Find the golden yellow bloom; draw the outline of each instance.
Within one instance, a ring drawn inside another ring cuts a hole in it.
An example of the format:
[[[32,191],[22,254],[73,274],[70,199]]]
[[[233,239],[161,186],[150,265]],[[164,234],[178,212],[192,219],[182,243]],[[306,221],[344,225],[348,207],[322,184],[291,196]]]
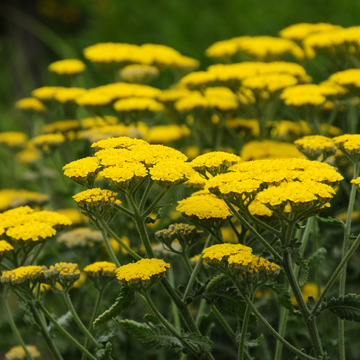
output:
[[[168,159],[166,160],[162,160],[156,163],[149,171],[151,179],[163,187],[172,187],[184,182],[189,179],[192,173],[191,169],[190,164],[178,159]]]
[[[47,275],[52,278],[55,282],[57,281],[64,287],[69,285],[73,285],[75,281],[77,281],[80,277],[80,270],[78,269],[78,265],[75,263],[69,263],[61,262],[59,263],[54,264],[56,265],[51,265]]]
[[[91,89],[81,93],[79,95],[74,98],[74,100],[78,105],[86,107],[91,107],[104,106],[110,104],[114,98],[110,95],[102,92],[96,89]]]
[[[28,148],[30,149],[26,149],[17,153],[16,152],[15,158],[17,162],[24,164],[31,164],[37,162],[40,158],[40,152],[37,150],[33,148]]]
[[[22,222],[24,218],[27,214],[31,214],[34,210],[32,209],[28,206],[22,206],[17,208],[6,211],[2,213],[0,213],[0,226],[6,228],[8,228],[17,225],[17,224]]]
[[[285,88],[296,85],[299,81],[294,76],[287,74],[273,74],[263,74],[255,76],[245,78],[242,83],[242,86],[253,90],[273,92],[276,92]]]
[[[10,228],[6,231],[6,235],[13,239],[21,241],[40,241],[48,239],[56,234],[56,230],[50,225],[46,223],[33,220],[31,220],[22,225],[15,226]]]
[[[41,131],[45,134],[61,132],[62,133],[66,133],[70,131],[74,131],[80,129],[80,122],[77,120],[64,120],[60,121],[57,121],[43,126]]]
[[[360,217],[360,211],[356,210],[354,210],[351,215],[351,219],[354,220],[359,219]],[[347,218],[347,212],[344,212],[339,214],[335,217],[345,222]],[[353,183],[358,187],[360,180],[360,179],[353,179],[352,182]]]
[[[74,201],[76,202],[78,206],[85,206],[83,205],[92,206],[99,206],[97,205],[108,206],[113,205],[117,197],[117,193],[109,190],[97,188],[87,190],[83,191],[73,196]]]
[[[54,95],[53,98],[61,103],[73,102],[79,97],[87,92],[87,90],[83,88],[71,87],[69,88],[62,88],[57,90]]]
[[[178,100],[184,97],[191,96],[194,92],[186,88],[176,88],[172,89],[162,90],[160,94],[156,97],[160,102],[167,103],[173,103]]]
[[[64,175],[67,176],[73,180],[79,182],[79,183],[84,182],[88,178],[94,179],[98,171],[101,167],[99,161],[96,157],[87,157],[72,162],[68,164],[63,167]]]
[[[248,134],[253,136],[256,137],[259,135],[259,123],[257,119],[246,119],[236,118],[226,119],[226,124],[231,128],[237,131],[239,131],[239,135],[243,138]]]
[[[136,287],[145,288],[162,279],[167,269],[171,267],[169,266],[171,265],[160,259],[151,258],[153,259],[142,259],[139,261],[122,266],[116,270],[116,275],[118,279],[122,284]]]
[[[122,137],[114,137],[107,139],[101,140],[94,143],[90,146],[96,149],[96,151],[113,148],[116,149],[122,149],[120,148],[130,149],[139,145],[143,146],[150,145],[145,141],[140,139],[136,139],[124,136]]]
[[[96,262],[85,267],[84,271],[88,277],[115,277],[116,265],[112,263],[105,261],[101,261],[103,262]]]
[[[183,216],[185,216],[200,222],[202,221],[211,220],[224,222],[230,217],[232,216],[225,202],[220,198],[206,191],[200,191],[193,194],[189,197],[185,199],[178,202],[177,211],[181,212]]]
[[[40,281],[44,278],[47,270],[46,266],[23,266],[12,270],[4,271],[2,272],[1,281],[3,283],[10,283],[13,285],[18,285],[22,284],[27,281],[33,282]]]
[[[39,99],[44,101],[48,101],[54,98],[55,94],[60,90],[65,88],[64,87],[52,86],[44,86],[46,87],[41,87],[37,89],[33,90],[31,94],[35,97]]]
[[[337,148],[348,155],[353,161],[358,162],[360,159],[360,135],[356,134],[347,134],[333,138],[334,141]]]
[[[155,99],[161,92],[161,90],[147,85],[135,84],[131,84],[123,82],[119,82],[115,83],[112,83],[105,85],[100,86],[92,89],[93,91],[101,93],[110,97],[114,100],[119,99],[136,97],[143,98],[150,98]]]
[[[312,136],[307,136],[297,140],[294,143],[299,150],[303,153],[309,158],[314,160],[318,158],[322,154],[326,154],[325,158],[329,156],[335,155],[337,150],[333,140],[329,138],[323,136],[317,135]]]
[[[23,145],[24,145],[28,138],[27,134],[20,132],[1,132],[0,135],[0,144],[5,145],[11,147],[19,147]]]
[[[327,100],[326,96],[333,96],[338,94],[339,90],[334,87],[323,85],[309,84],[304,85],[298,85],[284,89],[280,96],[281,99],[283,99],[286,105],[297,106],[309,105],[316,106],[322,105]]]
[[[350,69],[338,72],[337,72],[333,74],[329,77],[329,81],[344,87],[352,87],[359,88],[360,86],[360,69]]]
[[[76,59],[67,59],[65,60],[60,60],[52,63],[48,66],[48,70],[52,72],[54,72],[60,75],[71,75],[78,74],[84,71],[86,67],[84,63],[80,60]]]
[[[79,212],[77,208],[67,208],[63,209],[57,209],[56,211],[57,213],[65,216],[69,219],[70,219],[73,225],[79,225],[87,221],[86,217],[85,217]]]
[[[204,71],[197,71],[199,72],[194,72],[189,74],[185,76],[180,80],[180,84],[195,89],[200,87],[207,86],[214,82],[215,82],[216,79],[214,75],[208,72]]]
[[[80,246],[80,247],[84,247],[88,245],[90,247],[96,243],[100,243],[103,241],[103,237],[100,231],[91,229],[87,227],[82,227],[63,232],[57,237],[57,242],[63,244],[69,248]]]
[[[24,110],[40,112],[44,112],[46,108],[45,109],[45,105],[42,102],[35,98],[24,98],[17,101],[16,100],[15,107],[20,110]]]
[[[308,36],[325,32],[327,33],[339,30],[343,28],[341,26],[335,25],[328,23],[318,23],[314,24],[310,23],[297,23],[299,24],[294,24],[287,27],[280,31],[279,34],[281,37],[293,40],[303,40]]]
[[[42,222],[54,227],[55,226],[68,226],[72,225],[72,221],[66,216],[56,212],[52,211],[48,211],[42,210],[44,211],[37,211],[32,213],[26,216],[30,220],[32,220]]]
[[[247,143],[242,147],[240,155],[243,161],[266,159],[296,158],[302,158],[304,157],[296,147],[294,144],[284,142],[269,140],[262,141],[251,141]]]
[[[86,129],[91,128],[97,128],[106,126],[111,125],[116,125],[119,121],[117,117],[113,116],[108,116],[106,115],[102,117],[98,116],[86,118],[80,120],[81,127]]]
[[[133,83],[146,83],[156,78],[159,74],[159,70],[154,66],[143,64],[133,64],[123,67],[119,72],[121,79],[126,82]]]
[[[244,256],[250,255],[252,260],[253,257],[251,248],[240,244],[236,244],[226,243],[224,244],[217,244],[209,247],[203,250],[203,259],[208,263],[212,264],[223,261],[228,259],[231,255],[240,254],[244,254]]]
[[[114,109],[117,111],[121,112],[142,111],[147,111],[157,113],[155,112],[160,112],[164,110],[164,106],[160,103],[153,99],[147,98],[133,97],[135,98],[130,98],[118,100],[114,105]]]
[[[154,144],[167,144],[179,140],[184,137],[190,135],[190,129],[184,125],[178,125],[172,124],[174,125],[160,125],[151,127],[145,137],[148,142]]]
[[[26,358],[26,354],[22,346],[18,345],[20,346],[15,346],[10,349],[6,354],[5,352],[5,359],[8,360],[21,360]],[[34,358],[39,358],[41,355],[39,351],[35,345],[26,345],[26,347],[29,352],[32,356]]]
[[[65,138],[63,134],[59,133],[54,133],[56,134],[49,134],[39,135],[31,139],[31,143],[36,147],[45,150],[45,151],[51,148],[55,148],[61,144],[65,141]]]
[[[319,295],[319,290],[317,284],[309,282],[310,283],[306,283],[301,289],[302,294],[304,298],[305,302],[308,302],[308,297],[310,296],[314,297],[315,300],[317,300],[320,294]],[[297,306],[298,304],[296,299],[294,295],[293,295],[291,300],[294,305]]]
[[[4,240],[0,240],[0,256],[4,254],[5,253],[12,251],[15,248],[12,245],[5,241]],[[0,232],[2,235],[5,231],[4,228],[1,228]]]

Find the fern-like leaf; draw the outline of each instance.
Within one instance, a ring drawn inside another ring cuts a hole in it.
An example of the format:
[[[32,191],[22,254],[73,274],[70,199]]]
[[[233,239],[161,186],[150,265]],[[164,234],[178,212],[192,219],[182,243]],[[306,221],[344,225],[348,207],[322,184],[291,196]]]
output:
[[[341,319],[347,319],[345,320],[360,322],[360,295],[352,294],[348,294],[337,298],[332,298],[327,304],[326,308],[336,315]]]
[[[113,319],[130,306],[133,301],[135,297],[135,291],[126,286],[123,286],[118,297],[113,305],[106,311],[102,314],[94,321],[93,326],[95,328],[97,328]]]

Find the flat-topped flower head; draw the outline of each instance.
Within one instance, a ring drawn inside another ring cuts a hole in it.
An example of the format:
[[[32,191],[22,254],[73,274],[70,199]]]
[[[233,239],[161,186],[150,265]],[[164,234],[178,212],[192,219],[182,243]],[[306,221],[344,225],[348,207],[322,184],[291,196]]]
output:
[[[33,98],[27,97],[29,98],[24,98],[17,101],[16,100],[15,107],[18,109],[23,111],[34,112],[40,113],[45,111],[46,109],[45,105],[42,102],[35,98]]]
[[[81,212],[88,216],[95,212],[99,213],[97,215],[103,216],[108,213],[113,211],[113,208],[115,201],[119,202],[119,200],[116,200],[118,194],[115,192],[109,190],[97,188],[86,190],[75,195],[73,197]]]
[[[110,262],[104,261],[100,261],[102,262],[96,262],[85,267],[83,271],[85,272],[88,277],[93,278],[99,278],[103,277],[108,278],[115,278],[116,275],[115,272],[117,268],[115,264]]]
[[[22,132],[1,132],[0,135],[0,145],[5,145],[12,148],[20,147],[25,144],[28,138],[27,134],[26,134]]]
[[[131,83],[148,83],[159,75],[159,71],[157,67],[151,65],[143,64],[131,64],[133,65],[128,65],[123,68],[118,72],[120,76],[123,81]]]
[[[186,186],[193,189],[198,190],[203,190],[205,187],[207,180],[197,172],[194,169],[190,177],[184,184]],[[211,177],[210,173],[205,175],[209,178],[210,177]]]
[[[281,30],[278,34],[283,38],[285,38],[293,40],[300,41],[311,35],[323,33],[327,33],[340,30],[343,27],[335,25],[328,23],[298,23],[289,26]]]
[[[226,222],[232,215],[226,204],[224,200],[204,190],[205,191],[200,191],[193,194],[189,197],[185,199],[178,202],[177,211],[181,212],[183,216],[188,218],[192,221],[200,224],[204,226],[210,225],[220,225]]]
[[[45,86],[36,89],[32,91],[31,95],[43,101],[48,101],[54,99],[55,94],[60,90],[64,88],[65,87],[55,86]]]
[[[122,266],[116,270],[116,275],[118,280],[123,284],[133,288],[136,290],[145,290],[155,283],[162,279],[167,269],[171,267],[169,266],[171,265],[160,259],[150,258],[152,259],[142,259],[139,261]]]
[[[47,151],[56,149],[60,145],[65,142],[66,139],[63,134],[59,133],[54,133],[56,134],[47,134],[39,135],[31,139],[31,142],[35,147],[44,151]]]
[[[205,87],[210,85],[216,81],[214,74],[204,71],[197,71],[199,72],[194,72],[190,73],[185,76],[180,80],[180,84],[185,86],[191,89],[197,89]]]
[[[149,145],[147,142],[141,139],[132,138],[125,136],[121,136],[123,137],[114,137],[98,141],[92,144],[91,147],[95,148],[96,151],[113,148],[114,149],[131,149],[138,146],[145,146]]]
[[[12,347],[8,352],[5,353],[5,359],[8,360],[22,360],[27,358],[24,348],[20,345]],[[35,345],[25,345],[27,350],[31,355],[34,358],[40,358],[41,355],[39,351]]]
[[[64,175],[67,176],[76,182],[87,187],[92,187],[97,174],[101,166],[98,159],[95,157],[87,157],[72,162],[68,164],[63,167]]]
[[[30,220],[23,224],[15,226],[10,228],[6,231],[6,235],[12,239],[17,241],[32,242],[42,241],[52,237],[52,236],[56,235],[56,230],[50,225],[46,223],[34,220]]]
[[[99,173],[99,175],[110,181],[118,190],[123,191],[127,189],[131,189],[148,176],[148,171],[144,165],[140,163],[132,162],[128,162],[120,166],[109,166]]]
[[[101,231],[97,230],[93,230],[87,227],[81,227],[61,233],[57,238],[57,242],[63,244],[68,248],[79,247],[83,247],[87,246],[91,247],[98,243],[98,244],[102,243],[103,239]]]
[[[80,122],[77,120],[61,120],[43,126],[41,130],[44,134],[56,133],[60,132],[61,133],[67,133],[78,130],[81,128]]]
[[[247,207],[251,215],[263,221],[266,221],[270,219],[274,214],[269,208],[262,204],[259,200],[255,199],[247,206]]]
[[[166,159],[158,162],[152,167],[151,167],[149,171],[151,179],[157,183],[164,188],[170,188],[185,182],[191,177],[192,171],[190,164],[178,159]]]
[[[157,97],[158,100],[163,103],[168,104],[172,104],[176,102],[178,100],[185,97],[189,96],[194,92],[186,88],[182,88],[178,88],[162,90],[160,94]]]
[[[360,160],[360,135],[358,134],[346,134],[333,138],[333,139],[337,148],[347,155],[353,162],[359,162]]]
[[[53,98],[57,101],[63,104],[70,102],[74,102],[78,99],[77,98],[89,91],[83,88],[71,87],[69,88],[62,88],[57,90],[54,95]]]
[[[89,108],[94,108],[101,107],[105,106],[109,104],[113,101],[113,96],[110,95],[102,92],[99,90],[95,88],[96,89],[91,89],[84,92],[83,92],[74,98],[74,100],[78,105]]]
[[[76,59],[67,59],[63,60],[55,61],[48,66],[48,70],[55,73],[59,75],[73,75],[78,74],[84,71],[86,67],[84,63],[80,60]]]
[[[37,211],[32,213],[27,216],[28,219],[45,223],[59,230],[67,226],[71,226],[72,225],[72,221],[66,216],[56,212],[57,211],[48,211],[42,210],[44,211]]]
[[[203,175],[207,172],[214,176],[218,174],[226,172],[228,168],[240,162],[241,158],[237,155],[220,151],[212,152],[198,156],[190,163],[192,168],[197,171]]]
[[[15,249],[14,248],[11,244],[10,244],[4,240],[0,240],[0,257],[4,254],[5,254]],[[2,228],[0,231],[0,232],[4,233],[4,229]]]
[[[352,95],[358,95],[360,86],[360,69],[349,69],[343,71],[337,72],[331,75],[329,78],[328,82],[336,84],[340,87],[346,88],[345,89],[345,93],[347,92],[346,89],[348,89],[351,93],[352,91]]]
[[[81,274],[76,263],[69,263],[62,262],[51,265],[47,273],[48,278],[55,284],[58,282],[63,288],[68,289],[72,287],[76,281],[80,279]]]
[[[25,216],[28,214],[32,213],[34,210],[28,206],[22,206],[17,208],[9,210],[8,210],[2,213],[0,213],[0,225],[1,227],[6,229],[17,225],[22,223]]]
[[[23,266],[12,270],[4,271],[2,272],[1,281],[3,283],[7,283],[16,286],[23,285],[25,282],[28,288],[30,283],[41,282],[45,278],[47,270],[46,266]]]
[[[162,125],[154,126],[150,128],[146,135],[146,140],[151,144],[166,144],[177,141],[184,137],[189,135],[191,132],[188,127],[184,125],[179,125],[173,124],[171,125]]]
[[[307,156],[310,160],[314,160],[318,159],[322,154],[324,161],[327,157],[335,155],[337,150],[333,140],[329,138],[323,136],[317,135],[311,136],[306,136],[302,138],[295,141],[294,143],[299,150]]]
[[[250,89],[254,91],[266,91],[270,93],[274,93],[284,89],[285,88],[296,85],[298,82],[297,78],[289,74],[279,74],[275,73],[275,74],[269,73],[271,74],[262,74],[250,77],[245,78],[242,83],[243,87]]]

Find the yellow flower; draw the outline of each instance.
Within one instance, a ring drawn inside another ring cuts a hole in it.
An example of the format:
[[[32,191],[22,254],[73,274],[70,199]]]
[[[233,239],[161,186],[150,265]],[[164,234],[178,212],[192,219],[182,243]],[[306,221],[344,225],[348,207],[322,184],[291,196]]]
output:
[[[146,140],[150,143],[154,144],[166,144],[177,141],[190,134],[190,129],[184,125],[178,125],[172,124],[174,125],[162,125],[154,126],[150,128],[146,136]]]
[[[3,255],[3,254],[11,251],[14,250],[14,247],[10,244],[7,242],[3,240],[0,240],[0,256]],[[0,231],[1,235],[5,231],[3,227]]]
[[[319,135],[315,135],[313,136],[307,136],[297,140],[294,143],[299,150],[303,153],[309,158],[314,160],[318,158],[323,153],[325,158],[329,156],[335,155],[337,150],[333,140]]]
[[[103,262],[96,262],[85,267],[83,271],[85,272],[88,277],[115,277],[116,265],[112,263],[105,261],[101,261]]]
[[[60,283],[62,287],[68,287],[73,285],[80,277],[80,270],[78,269],[78,265],[75,263],[70,263],[60,262],[50,266],[50,268],[47,273],[47,276],[51,278],[55,283],[58,282]]]
[[[77,182],[82,183],[86,182],[87,179],[90,179],[90,182],[94,180],[99,169],[100,169],[100,165],[99,160],[95,157],[87,157],[72,162],[68,164],[63,167],[64,175],[68,177]]]
[[[227,260],[231,255],[242,254],[245,256],[251,256],[251,260],[253,258],[252,251],[250,247],[245,246],[241,244],[236,244],[227,243],[223,244],[219,244],[211,246],[203,250],[203,258],[207,263],[212,264],[218,263],[223,261],[227,261]]]
[[[71,87],[69,88],[62,88],[57,90],[54,95],[53,98],[61,103],[73,102],[79,97],[87,92],[87,90],[83,88]]]
[[[24,145],[28,138],[27,134],[20,132],[1,132],[0,135],[0,144],[2,144],[11,147],[19,147],[23,145]]]
[[[24,164],[31,164],[35,163],[40,159],[40,155],[39,151],[33,148],[28,148],[30,149],[26,149],[17,153],[16,152],[15,158],[17,162]]]
[[[72,225],[72,221],[66,216],[56,212],[52,211],[48,211],[42,210],[44,211],[37,211],[27,215],[27,217],[30,221],[32,220],[42,222],[54,227],[59,227],[68,226]]]
[[[54,134],[49,134],[39,135],[31,139],[31,143],[36,147],[45,150],[45,151],[56,147],[63,143],[65,139],[64,135],[60,133],[56,133]]]
[[[297,23],[299,24],[294,24],[287,27],[280,31],[279,33],[281,37],[293,40],[303,40],[308,36],[325,32],[327,33],[339,30],[343,28],[341,26],[335,25],[328,23],[318,23],[314,24],[310,23]]]
[[[81,92],[79,95],[74,97],[74,100],[78,105],[86,107],[91,107],[104,106],[110,104],[114,98],[110,95],[102,92],[96,89],[91,89],[84,92]]]
[[[10,227],[15,226],[23,221],[24,217],[28,214],[31,214],[34,210],[32,209],[28,206],[22,206],[17,208],[6,211],[0,214],[0,226],[5,228],[9,228]]]
[[[158,100],[163,103],[173,103],[178,100],[185,97],[192,95],[194,92],[186,88],[176,88],[172,89],[162,90],[160,94],[157,97]]]
[[[80,60],[76,59],[67,59],[65,60],[60,60],[52,63],[48,66],[48,70],[52,72],[54,72],[60,75],[71,75],[78,74],[84,71],[86,67],[84,63]]]
[[[88,245],[89,247],[95,243],[100,243],[103,241],[103,237],[100,231],[91,229],[87,227],[81,227],[69,231],[63,232],[57,237],[57,242],[63,244],[69,248],[80,246],[80,247],[84,247]]]
[[[187,87],[196,89],[197,88],[210,85],[212,83],[216,80],[214,75],[208,72],[204,71],[197,71],[199,72],[194,72],[189,74],[185,76],[180,80],[180,84],[183,85],[187,86]]]
[[[61,121],[57,121],[43,126],[42,128],[42,132],[46,134],[53,133],[61,132],[62,133],[66,133],[70,131],[74,131],[80,129],[80,122],[77,120],[63,120]]]
[[[46,223],[34,220],[30,220],[24,224],[15,226],[10,228],[6,231],[6,235],[13,239],[20,241],[40,241],[45,240],[55,235],[56,235],[56,230],[50,225]]]
[[[79,225],[83,223],[87,220],[78,210],[77,208],[66,208],[64,209],[57,209],[56,211],[57,213],[65,216],[69,219],[70,219],[73,225]]]
[[[151,81],[159,75],[159,70],[154,66],[143,64],[134,64],[126,66],[119,71],[120,76],[123,81],[133,83],[145,83]]]
[[[46,87],[41,87],[37,89],[33,90],[31,94],[35,97],[39,99],[44,101],[48,101],[55,98],[54,97],[55,95],[59,90],[64,89],[64,87],[52,86],[44,86]]]
[[[164,110],[164,106],[160,103],[153,99],[147,98],[135,97],[131,97],[127,99],[122,99],[115,102],[114,107],[115,110],[120,112],[143,111],[147,111],[155,113],[160,112]]]
[[[119,121],[117,117],[113,116],[106,116],[106,115],[102,117],[98,116],[86,118],[81,119],[80,121],[81,127],[86,129],[91,128],[97,128],[112,125],[116,125]]]
[[[50,199],[49,195],[45,194],[38,193],[20,189],[2,189],[0,192],[0,211],[6,210],[8,209],[27,205],[34,206],[36,205],[41,206],[47,203]]]
[[[243,138],[248,134],[253,135],[251,136],[257,137],[259,134],[259,123],[257,119],[249,119],[234,118],[230,119],[227,119],[226,122],[227,126],[239,132],[240,130],[239,135]]]
[[[21,360],[26,358],[26,354],[25,351],[22,346],[18,345],[20,346],[15,346],[10,349],[6,354],[5,352],[5,359],[8,360]],[[26,347],[29,352],[33,358],[39,358],[41,355],[39,351],[36,346],[32,345],[26,345]]]
[[[1,281],[3,283],[10,283],[13,285],[20,285],[26,282],[34,282],[41,281],[45,276],[47,269],[45,266],[23,266],[12,270],[4,271],[2,272]]]
[[[319,291],[318,286],[314,283],[309,282],[304,285],[303,286],[301,289],[302,294],[305,300],[305,302],[308,302],[308,297],[310,296],[314,297],[315,300],[317,300],[319,296]],[[294,295],[293,295],[291,300],[294,305],[297,306],[298,304],[296,299]]]
[[[109,190],[105,190],[98,188],[95,188],[83,191],[73,196],[73,198],[77,205],[81,207],[82,206],[96,207],[100,205],[103,206],[112,206],[116,199],[117,193]]]
[[[348,155],[353,161],[358,162],[360,159],[360,135],[356,134],[347,134],[333,138],[334,141],[337,148]]]
[[[255,76],[245,78],[242,83],[242,86],[249,89],[261,91],[276,92],[288,87],[296,85],[298,81],[294,76],[287,74],[273,74],[263,74]]]
[[[150,145],[145,141],[140,139],[136,139],[124,136],[122,137],[113,137],[108,139],[97,141],[90,146],[96,149],[96,151],[113,148],[116,149],[120,149],[124,148],[127,149],[131,149],[132,147],[140,145],[143,146]]]
[[[171,267],[169,266],[171,265],[160,259],[151,258],[153,259],[142,259],[139,261],[122,266],[116,270],[116,275],[118,279],[122,284],[133,287],[143,289],[141,288],[146,288],[158,281],[162,279],[167,269]]]
[[[45,110],[46,109],[44,104],[37,99],[35,98],[24,98],[17,101],[16,100],[15,107],[18,109],[22,110],[26,110],[40,112],[44,112]]]

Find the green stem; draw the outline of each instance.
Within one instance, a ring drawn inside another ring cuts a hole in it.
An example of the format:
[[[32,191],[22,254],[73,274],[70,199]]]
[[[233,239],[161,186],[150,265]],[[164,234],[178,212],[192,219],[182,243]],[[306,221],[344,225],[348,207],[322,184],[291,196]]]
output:
[[[238,351],[238,360],[244,360],[245,348],[245,343],[247,332],[248,325],[250,317],[251,311],[249,306],[247,304],[245,310],[245,311],[243,319],[243,323],[242,325],[240,337]],[[251,296],[250,300],[253,301],[253,296]]]
[[[215,305],[210,305],[210,307],[212,311],[219,321],[223,327],[234,343],[236,345],[237,345],[236,340],[236,335],[235,333],[224,318]]]
[[[139,205],[139,211],[142,212],[144,208],[146,202],[148,198],[150,192],[155,182],[153,180],[149,179],[149,181],[144,192]]]
[[[141,214],[141,218],[144,219],[148,216],[157,205],[159,203],[169,190],[170,189],[163,189],[161,193],[160,193],[146,210]]]
[[[103,290],[103,288],[98,292],[97,296],[96,301],[88,329],[88,330],[91,335],[93,328],[93,323],[97,315],[102,297],[104,288]],[[90,338],[86,337],[84,345],[84,348],[87,350],[89,339]],[[81,360],[85,360],[87,356],[85,355],[87,354],[83,353]]]
[[[280,313],[279,328],[278,332],[281,337],[284,337],[285,335],[286,328],[289,314],[289,310],[283,307],[281,307]],[[283,344],[278,339],[277,343],[274,360],[280,360],[282,352]]]
[[[30,262],[31,265],[36,265],[35,261],[36,261],[37,258],[41,252],[44,247],[46,243],[44,240],[43,242],[38,248],[32,258]]]
[[[199,327],[201,318],[203,314],[206,307],[206,301],[205,299],[201,299],[200,304],[196,317],[195,322],[198,327]]]
[[[181,256],[181,257],[186,268],[190,275],[192,274],[193,270],[193,268],[190,261],[187,256],[185,252],[184,254],[182,251]]]
[[[53,317],[43,305],[40,301],[36,301],[36,306],[40,308],[40,309],[59,332],[63,335],[73,344],[83,353],[92,360],[99,360],[95,357],[85,348],[64,329]]]
[[[192,272],[191,276],[184,293],[183,297],[183,301],[187,298],[193,287],[193,285],[201,268],[202,264],[202,259],[203,255],[201,254],[199,259],[193,271]],[[209,246],[210,246],[212,239],[212,235],[209,235],[206,242],[204,247],[202,251],[203,251]]]
[[[6,297],[2,297],[3,306],[11,328],[14,335],[18,343],[21,345],[25,352],[26,356],[29,360],[34,360],[34,359],[31,354],[27,348],[25,343],[21,336],[21,335],[12,317],[8,304]]]
[[[114,252],[112,248],[107,235],[107,231],[101,226],[99,227],[102,234],[105,246],[112,261],[117,267],[120,267],[121,265]],[[101,223],[106,222],[102,220]]]
[[[172,312],[173,316],[175,325],[179,330],[181,327],[180,319],[178,310],[174,302],[173,301],[171,302]],[[169,277],[169,281],[172,287],[175,287],[175,282],[174,273],[172,268],[169,268],[167,272]]]
[[[360,243],[360,234],[344,257],[327,283],[315,304],[311,312],[311,316],[313,316],[316,314],[317,310],[321,304],[327,294],[337,279],[341,271],[355,251],[359,245]]]
[[[37,310],[32,301],[29,301],[28,303],[30,307],[32,313],[37,324],[39,325],[41,333],[51,352],[56,360],[63,360],[63,359],[59,351],[53,342],[52,339],[49,334],[48,331],[40,317],[40,315]],[[36,299],[36,303],[38,302]]]
[[[282,258],[266,240],[257,232],[255,228],[254,228],[242,217],[240,215],[235,209],[231,203],[226,200],[225,201],[228,206],[234,214],[239,220],[242,224],[244,226],[253,233],[253,234],[264,246],[277,260],[281,262]]]
[[[298,356],[303,359],[312,360],[316,360],[316,358],[310,356],[305,354],[286,341],[283,337],[279,335],[276,331],[267,321],[261,314],[257,309],[250,299],[242,290],[240,286],[235,282],[235,284],[238,289],[240,293],[251,310],[263,324],[266,328],[275,338],[283,343],[286,348],[287,346],[287,348]]]
[[[152,311],[154,314],[165,327],[185,346],[196,356],[198,357],[198,352],[196,348],[185,340],[183,339],[181,334],[178,329],[177,329],[165,318],[163,316],[158,310],[154,304],[151,298],[147,292],[143,292],[142,294],[145,298]]]
[[[119,204],[115,203],[114,205],[116,208],[130,217],[131,217],[132,219],[134,214],[130,211]]]
[[[345,225],[343,242],[342,249],[342,256],[343,260],[349,248],[349,237],[351,229],[352,214],[354,207],[356,195],[356,185],[352,183],[350,197],[348,207],[347,216]],[[344,320],[338,319],[338,326],[339,346],[340,360],[346,360],[345,349],[345,338],[344,334],[345,328]],[[345,262],[341,271],[340,277],[339,290],[339,297],[344,296],[345,294],[346,282],[347,262]],[[354,170],[353,179],[355,179],[359,176],[360,164],[355,162],[354,166]]]
[[[65,302],[73,318],[77,324],[78,326],[84,334],[91,342],[94,346],[96,348],[100,348],[103,346],[102,345],[98,343],[92,335],[86,328],[79,317],[71,301],[68,291],[63,291],[62,294]]]
[[[288,279],[288,280],[298,304],[299,309],[306,324],[310,339],[313,348],[316,356],[323,356],[324,353],[322,347],[320,338],[316,324],[315,318],[310,317],[310,312],[306,304],[297,280],[291,265],[291,259],[289,251],[286,247],[283,251],[283,266]]]
[[[101,224],[102,226],[110,236],[111,236],[128,252],[133,258],[137,260],[141,260],[143,258],[136,253],[120,239],[116,233],[110,228],[106,222],[100,219]]]

